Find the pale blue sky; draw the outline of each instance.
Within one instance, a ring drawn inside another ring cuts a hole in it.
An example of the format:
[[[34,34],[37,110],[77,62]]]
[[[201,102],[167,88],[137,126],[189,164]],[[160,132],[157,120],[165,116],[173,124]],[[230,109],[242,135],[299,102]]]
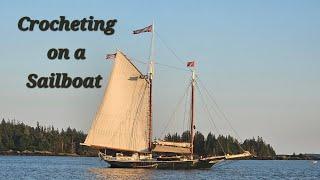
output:
[[[240,135],[242,139],[260,136],[273,145],[278,153],[306,152],[319,153],[320,117],[320,2],[315,0],[302,1],[298,0],[240,1],[126,1],[11,1],[0,1],[1,26],[0,31],[0,84],[0,117],[19,120],[34,126],[37,121],[46,125],[53,125],[59,128],[70,126],[87,131],[101,100],[108,75],[110,71],[111,63],[104,60],[105,54],[119,48],[131,57],[146,60],[149,52],[150,34],[144,34],[140,36],[133,36],[130,31],[145,26],[155,20],[156,30],[165,41],[184,60],[194,59],[198,60],[198,72],[202,80],[214,94],[216,100],[229,117],[231,122]],[[101,32],[21,32],[17,27],[18,20],[25,15],[37,19],[57,19],[61,14],[70,19],[81,19],[92,15],[97,19],[117,19],[118,23],[115,27],[115,36],[106,36]],[[155,81],[155,104],[154,135],[158,137],[184,89],[189,73],[157,66]],[[41,76],[49,76],[51,72],[67,72],[72,76],[95,76],[100,74],[104,77],[103,88],[97,89],[53,89],[49,90],[37,89],[29,89],[25,86],[28,74],[35,73]],[[78,62],[73,60],[65,61],[50,61],[45,57],[49,48],[64,47],[73,50],[77,48],[86,48],[87,61]],[[183,67],[161,42],[156,37],[156,61],[174,66]],[[212,129],[198,105],[197,129],[205,133]],[[217,119],[216,122],[224,133],[231,132],[224,121]],[[147,67],[138,65],[144,71]]]

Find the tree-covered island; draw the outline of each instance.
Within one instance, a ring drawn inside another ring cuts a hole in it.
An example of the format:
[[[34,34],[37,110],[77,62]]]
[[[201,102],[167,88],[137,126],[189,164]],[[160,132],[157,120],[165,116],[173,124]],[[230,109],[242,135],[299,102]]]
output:
[[[73,128],[62,129],[60,130],[52,126],[43,126],[37,123],[36,128],[14,120],[5,121],[3,118],[0,124],[0,155],[61,155],[84,156],[97,156],[97,151],[80,145],[86,139],[86,134]],[[273,147],[265,142],[262,137],[247,139],[240,143],[234,137],[230,136],[216,135],[210,132],[206,137],[201,132],[196,132],[194,142],[194,150],[195,154],[200,156],[221,155],[226,153],[233,154],[242,152],[239,143],[243,149],[249,151],[256,156],[255,159],[280,159],[290,159],[291,156],[287,156],[283,158],[283,155],[277,157]],[[165,140],[179,142],[188,141],[189,137],[189,133],[186,131],[180,135],[177,133],[165,135]],[[295,156],[295,159],[309,159],[301,154],[299,156]]]

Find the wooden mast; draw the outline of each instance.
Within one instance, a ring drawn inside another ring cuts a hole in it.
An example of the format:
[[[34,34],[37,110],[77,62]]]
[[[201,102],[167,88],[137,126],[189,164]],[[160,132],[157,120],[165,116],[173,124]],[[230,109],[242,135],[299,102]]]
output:
[[[196,70],[192,69],[192,73],[191,90],[191,116],[190,133],[190,143],[191,159],[193,159],[193,154],[194,138],[194,131],[195,127],[194,123],[195,117],[195,104],[194,106],[195,96],[194,88],[195,84],[195,71]]]
[[[153,60],[154,52],[154,23],[153,21],[152,28],[152,33],[150,56],[149,75],[149,89],[150,87],[149,94],[150,92],[149,97],[149,133],[148,142],[149,144],[148,149],[150,153],[152,149],[152,82],[154,71],[154,64]]]
[[[148,149],[150,153],[152,149],[152,78],[149,78],[150,86],[149,104],[149,139],[148,137],[149,144]]]

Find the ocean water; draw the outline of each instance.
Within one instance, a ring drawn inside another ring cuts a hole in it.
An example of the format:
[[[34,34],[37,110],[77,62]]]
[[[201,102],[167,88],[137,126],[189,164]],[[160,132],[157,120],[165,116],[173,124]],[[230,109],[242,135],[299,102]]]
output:
[[[108,168],[107,164],[97,158],[87,157],[55,157],[33,156],[0,156],[0,179],[176,179],[191,179],[195,180],[202,179],[270,179],[320,179],[320,162],[316,163],[307,160],[275,161],[246,160],[238,161],[226,161],[216,166],[209,170],[162,170],[140,169],[116,169]]]

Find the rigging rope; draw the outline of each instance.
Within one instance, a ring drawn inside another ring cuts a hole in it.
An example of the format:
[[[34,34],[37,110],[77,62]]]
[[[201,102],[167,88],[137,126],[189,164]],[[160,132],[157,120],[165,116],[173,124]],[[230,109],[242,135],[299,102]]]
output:
[[[166,67],[177,70],[186,71],[190,71],[184,68],[174,66],[166,64],[156,62],[153,64]],[[131,61],[143,64],[149,64],[145,62],[140,60],[131,60]]]
[[[161,43],[165,44],[164,45],[176,58],[183,66],[186,66],[185,62],[177,55],[173,49],[169,47],[163,39],[162,39],[157,31],[155,31],[155,33],[159,39]],[[188,71],[192,71],[191,68],[188,67],[187,69]]]
[[[137,62],[143,64],[148,64],[146,62],[138,60],[135,59],[135,60],[132,59],[131,61]]]
[[[174,66],[169,65],[156,62],[155,64],[158,65],[163,66],[174,69],[184,71],[190,71],[188,70],[187,69]]]
[[[185,65],[184,61],[174,52],[174,50],[167,45],[163,39],[162,41],[162,39],[157,31],[155,31],[156,34],[159,39],[170,52],[177,58],[180,62],[181,63],[184,65]]]
[[[188,84],[187,88],[186,89],[186,90],[183,95],[180,99],[175,109],[168,120],[166,125],[164,129],[162,131],[160,136],[163,136],[165,131],[165,129],[166,131],[171,121],[176,113],[176,112],[178,109],[184,98],[188,93],[189,89],[191,85],[192,84]]]
[[[223,112],[218,104],[214,99],[212,93],[210,93],[208,89],[205,86],[200,79],[201,78],[198,78],[201,86],[203,87],[207,95],[215,105],[218,111],[222,114],[223,118],[227,121],[229,125],[236,135],[238,139],[239,138],[242,142],[241,138],[237,132],[233,127],[231,123],[224,112]]]
[[[133,128],[138,128],[135,125],[138,118],[137,119],[138,115],[140,115],[141,106],[143,102],[144,99],[143,98],[145,97],[147,88],[149,86],[145,86],[145,87],[138,103],[138,107],[137,107],[135,115],[133,119],[131,131],[131,136],[132,138],[130,142],[131,142],[131,147],[133,143],[133,140],[135,144],[136,143],[136,139],[137,139],[134,133],[134,132],[138,132],[133,130],[136,130]],[[130,118],[131,120],[131,117]]]
[[[216,125],[214,121],[213,120],[212,116],[208,108],[206,103],[205,102],[200,89],[198,85],[196,84],[198,83],[195,83],[200,95],[202,102],[203,100],[203,105],[204,105],[207,112],[209,116],[209,118],[211,121],[211,122],[216,130],[218,134],[221,134]],[[222,145],[218,138],[217,139],[218,143],[221,148],[221,149],[223,152],[225,156],[226,154]]]
[[[241,147],[240,143],[241,142],[243,142],[241,138],[237,132],[233,127],[231,123],[224,112],[221,109],[217,103],[214,99],[210,92],[208,90],[204,85],[198,76],[197,76],[201,86],[202,86],[206,93],[206,94],[209,98],[209,100],[210,100],[215,104],[216,108],[222,116],[223,117],[225,121],[227,121],[228,124],[234,133],[240,141],[240,142],[238,142],[237,144],[242,151],[246,151]],[[211,104],[211,108],[215,111],[214,107]]]
[[[199,78],[196,78],[199,80],[200,84],[205,90],[206,93],[210,100],[214,103],[217,108],[216,108],[227,122],[228,124],[231,128],[234,133],[240,141],[240,142],[244,142],[243,141],[237,132],[233,127],[231,123],[224,112],[221,109],[218,105],[217,103],[211,95],[210,93]],[[162,39],[157,31],[154,31],[160,41],[174,56],[181,64],[185,66],[185,62],[177,55],[173,49],[168,46],[166,42]],[[211,107],[216,113],[219,117],[219,113],[214,109],[212,105],[211,106]],[[241,146],[239,142],[237,143],[240,148],[240,149],[244,151],[244,150]],[[186,71],[191,71],[193,70],[189,67],[188,66]],[[175,67],[173,68],[181,70],[183,68],[179,68]],[[200,90],[199,86],[197,86],[199,90],[200,92]],[[167,67],[170,67],[168,64]],[[170,66],[172,67],[174,66]],[[210,115],[211,117],[211,114]]]

